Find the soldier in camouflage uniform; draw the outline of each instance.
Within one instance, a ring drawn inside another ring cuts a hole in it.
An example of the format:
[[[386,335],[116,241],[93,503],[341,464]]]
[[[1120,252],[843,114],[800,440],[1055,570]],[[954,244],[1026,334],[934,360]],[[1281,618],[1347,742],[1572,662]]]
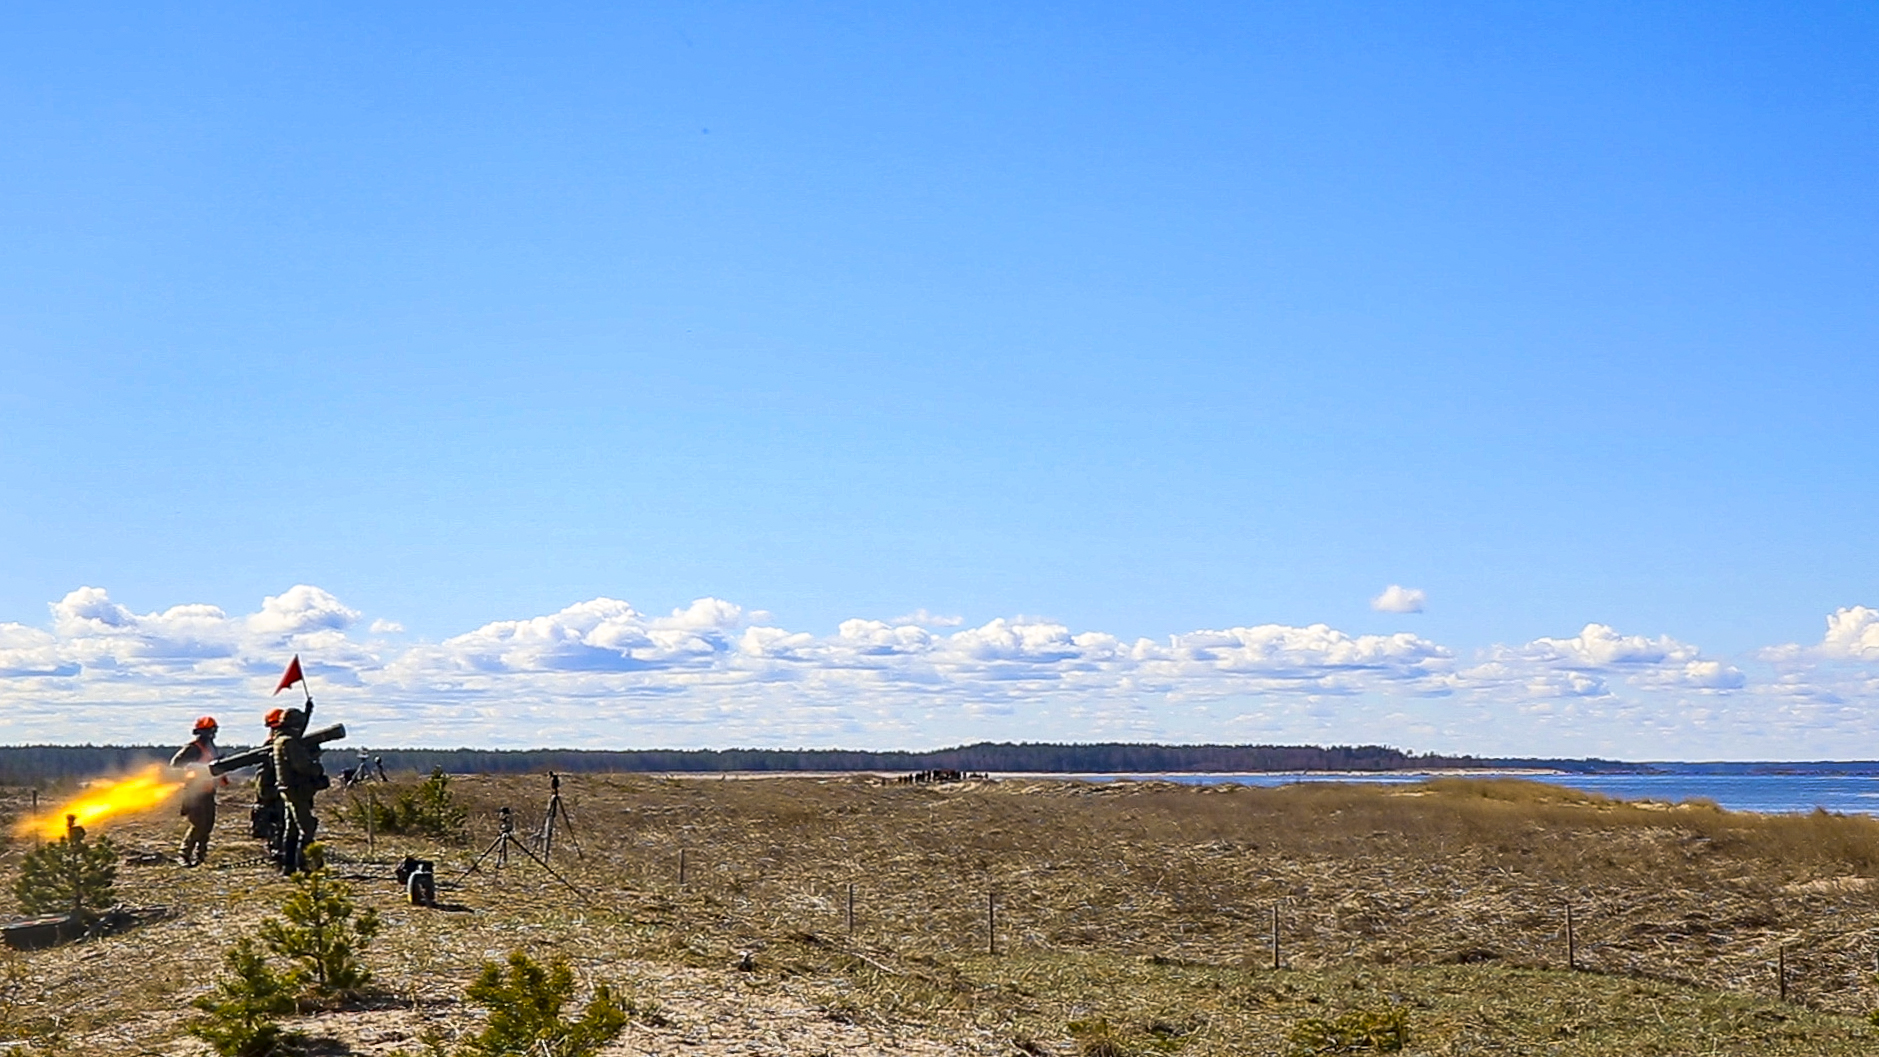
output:
[[[181,860],[184,866],[199,866],[205,859],[210,836],[215,822],[217,779],[210,775],[207,766],[216,759],[215,736],[219,728],[213,717],[203,716],[196,721],[193,730],[194,740],[182,747],[172,758],[171,767],[186,769],[185,785],[180,801],[180,813],[190,824],[181,849]]]
[[[272,739],[274,772],[280,793],[286,804],[286,828],[282,846],[282,868],[284,873],[292,873],[304,868],[303,851],[315,838],[319,824],[313,810],[314,793],[331,785],[320,761],[320,749],[304,742],[307,714],[300,709],[289,708],[284,712],[278,729]]]
[[[257,764],[256,783],[256,802],[251,814],[252,836],[266,841],[269,857],[278,865],[283,862],[282,850],[286,819],[286,807],[280,791],[271,750],[285,713],[285,709],[275,708],[267,713],[264,720],[269,732],[265,743],[271,751]]]

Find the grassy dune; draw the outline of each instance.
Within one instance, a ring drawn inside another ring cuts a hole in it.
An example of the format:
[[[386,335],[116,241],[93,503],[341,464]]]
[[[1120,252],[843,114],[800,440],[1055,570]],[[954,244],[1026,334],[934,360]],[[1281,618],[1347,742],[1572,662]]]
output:
[[[389,925],[368,956],[383,993],[364,1007],[318,1012],[306,1021],[337,1052],[421,1052],[423,1035],[445,1041],[476,1023],[460,995],[479,962],[517,947],[570,959],[586,980],[608,979],[665,1011],[615,1044],[619,1053],[1283,1053],[1307,1020],[1394,1011],[1408,1019],[1411,1054],[1846,1054],[1874,1052],[1879,910],[1879,823],[1861,817],[1735,815],[1705,804],[1629,804],[1530,782],[1441,779],[1420,786],[1312,785],[1276,789],[1022,780],[933,788],[881,785],[864,778],[677,779],[579,776],[564,785],[583,856],[564,840],[552,861],[586,894],[581,899],[519,855],[501,872],[478,871],[441,895],[462,910],[409,909],[389,882],[389,864],[408,851],[437,858],[448,880],[494,837],[494,808],[513,805],[522,831],[535,827],[548,792],[544,778],[462,778],[454,784],[473,829],[462,847],[389,837],[368,850],[363,831],[334,817],[341,796],[324,796],[334,856]],[[181,1007],[213,977],[223,945],[278,904],[285,886],[253,861],[231,796],[210,869],[126,865],[126,901],[176,906],[178,917],[115,939],[11,957],[0,969],[0,1032],[70,1052],[194,1052]],[[181,822],[158,816],[111,830],[129,852],[171,851]],[[1566,969],[1565,907],[1574,907],[1580,972]],[[1789,1001],[1777,999],[1776,952],[1787,950]],[[1282,969],[1271,969],[1271,923],[1278,907]],[[21,853],[0,855],[0,880],[10,881]]]

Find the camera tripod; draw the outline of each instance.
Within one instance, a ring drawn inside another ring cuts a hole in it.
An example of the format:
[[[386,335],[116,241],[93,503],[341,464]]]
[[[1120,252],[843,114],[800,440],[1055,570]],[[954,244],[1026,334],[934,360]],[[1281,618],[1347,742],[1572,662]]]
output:
[[[561,775],[550,771],[551,787],[551,797],[541,828],[531,839],[531,843],[538,847],[544,859],[551,858],[557,827],[565,830],[567,838],[573,843],[578,856],[584,858],[584,851],[576,835],[573,820],[561,797]]]
[[[495,839],[452,883],[459,883],[493,854],[496,856],[495,869],[500,870],[508,865],[508,850],[511,845],[536,863],[585,902],[591,902],[587,895],[515,836],[513,813],[509,807],[505,806],[499,809],[500,831]]]

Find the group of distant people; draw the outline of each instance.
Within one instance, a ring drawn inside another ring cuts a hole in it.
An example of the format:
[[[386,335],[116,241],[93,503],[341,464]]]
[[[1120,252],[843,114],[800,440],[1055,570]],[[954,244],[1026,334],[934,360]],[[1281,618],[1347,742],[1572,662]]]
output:
[[[322,763],[322,747],[304,738],[314,703],[309,697],[305,708],[272,708],[264,718],[267,750],[256,762],[256,802],[251,811],[251,835],[266,842],[269,858],[287,875],[306,868],[305,848],[314,841],[320,825],[314,807],[314,794],[332,785]],[[217,790],[230,785],[227,776],[215,776],[209,768],[219,757],[215,740],[220,727],[211,715],[196,719],[191,740],[172,757],[171,766],[185,771],[185,785],[180,798],[180,814],[189,824],[180,850],[183,866],[198,866],[205,861],[216,818]],[[386,780],[382,757],[373,758],[362,752],[358,766],[342,771],[342,787],[369,780],[375,772],[378,780]]]

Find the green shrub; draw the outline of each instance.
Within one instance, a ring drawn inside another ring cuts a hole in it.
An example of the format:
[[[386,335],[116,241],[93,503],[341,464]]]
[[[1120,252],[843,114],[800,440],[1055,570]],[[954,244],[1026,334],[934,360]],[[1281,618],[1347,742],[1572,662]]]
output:
[[[1114,1029],[1106,1019],[1090,1019],[1071,1022],[1067,1027],[1069,1032],[1077,1044],[1079,1057],[1126,1057],[1127,1051]]]
[[[372,907],[356,912],[348,885],[334,877],[324,862],[321,845],[315,843],[306,848],[307,870],[293,877],[295,890],[282,905],[282,918],[265,918],[258,931],[268,950],[295,963],[290,979],[321,996],[343,995],[361,990],[370,980],[370,974],[358,957],[379,929],[379,919]]]
[[[439,768],[417,786],[398,790],[389,802],[378,800],[377,791],[368,788],[367,799],[356,802],[344,815],[359,825],[370,825],[377,833],[422,836],[456,842],[465,839],[466,812],[456,804],[450,788],[450,777]]]
[[[316,843],[305,849],[309,869],[293,878],[294,889],[282,904],[281,917],[264,919],[259,925],[260,947],[245,937],[225,956],[225,973],[212,992],[191,1003],[205,1014],[187,1026],[187,1030],[210,1044],[221,1057],[265,1057],[297,1048],[303,1036],[282,1031],[275,1018],[296,1011],[302,997],[328,998],[356,992],[370,982],[370,974],[358,957],[378,930],[379,922],[374,909],[356,910],[347,884],[335,878],[323,861],[322,846]],[[281,973],[268,964],[268,953],[287,960],[291,968]]]
[[[26,1006],[29,995],[37,994],[37,988],[23,956],[11,950],[0,948],[0,1038],[16,1038],[23,1034],[22,1011]]]
[[[586,1057],[617,1036],[636,1009],[629,1003],[623,1003],[604,982],[596,987],[578,1020],[570,1021],[560,1011],[574,993],[573,972],[565,962],[558,960],[545,968],[519,951],[509,954],[506,967],[486,962],[468,990],[468,997],[488,1010],[487,1026],[464,1047],[464,1057]]]
[[[187,1025],[189,1033],[208,1042],[221,1057],[262,1057],[293,1046],[301,1037],[283,1031],[274,1018],[295,1011],[298,983],[273,971],[252,941],[244,938],[225,956],[226,975],[210,994],[198,997],[191,1004],[206,1015]]]
[[[1290,1034],[1291,1054],[1297,1057],[1364,1052],[1394,1052],[1402,1050],[1409,1041],[1408,1015],[1403,1007],[1393,1005],[1377,1010],[1358,1010],[1345,1013],[1333,1019],[1309,1018],[1299,1023]]]
[[[87,922],[116,902],[115,885],[119,852],[108,839],[88,840],[82,827],[72,827],[64,837],[43,845],[25,857],[13,889],[22,912],[29,914],[75,913]]]

